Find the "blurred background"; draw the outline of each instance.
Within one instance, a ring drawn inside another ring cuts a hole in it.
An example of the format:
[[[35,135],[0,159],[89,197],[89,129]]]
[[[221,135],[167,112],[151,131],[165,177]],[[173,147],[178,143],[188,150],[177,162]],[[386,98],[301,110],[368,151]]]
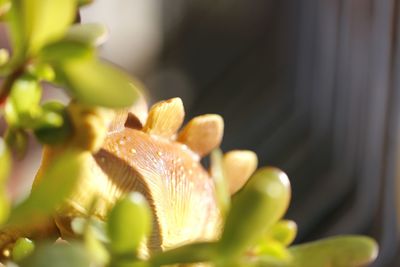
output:
[[[275,165],[288,172],[293,188],[293,198],[287,218],[295,220],[300,228],[296,243],[339,234],[367,234],[377,239],[381,248],[379,257],[373,266],[378,267],[400,266],[399,226],[400,212],[400,26],[400,2],[396,0],[213,0],[96,0],[94,4],[81,10],[81,22],[99,22],[106,25],[110,32],[109,41],[100,48],[102,57],[115,63],[143,81],[147,87],[149,103],[179,95],[184,100],[187,118],[206,113],[218,113],[224,117],[226,127],[222,148],[226,151],[232,149],[252,149],[258,154],[260,165]],[[14,169],[14,181],[32,178],[40,159],[40,148],[32,142],[36,150],[30,150],[30,155]],[[13,193],[16,197],[29,191],[29,184]],[[58,91],[49,90],[48,97],[61,97]]]

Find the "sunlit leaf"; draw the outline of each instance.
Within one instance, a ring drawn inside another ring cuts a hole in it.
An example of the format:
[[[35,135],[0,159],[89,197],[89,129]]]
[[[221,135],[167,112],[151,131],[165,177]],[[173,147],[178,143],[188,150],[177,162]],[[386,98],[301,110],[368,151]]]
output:
[[[45,44],[56,40],[62,37],[66,31],[68,27],[74,20],[77,5],[76,0],[14,0],[12,7],[13,15],[11,22],[16,26],[12,27],[12,35],[21,35],[20,39],[24,44],[29,54],[36,53]]]
[[[266,167],[258,170],[250,179],[244,188],[233,197],[231,209],[227,217],[224,230],[220,242],[220,246],[221,254],[228,255],[232,258],[243,252],[265,235],[267,230],[281,218],[285,212],[288,206],[290,197],[290,185],[286,174],[278,169]]]
[[[46,63],[36,63],[34,64],[30,64],[27,69],[28,72],[37,79],[41,81],[53,81],[55,77],[55,72],[51,65]]]
[[[14,245],[12,249],[12,259],[17,262],[18,262],[30,255],[34,250],[35,246],[35,244],[30,239],[26,238],[19,238]]]
[[[108,33],[107,29],[103,25],[94,23],[89,23],[85,24],[76,24],[71,27],[70,28],[63,39],[69,41],[79,42],[82,43],[93,46],[97,46],[103,43],[107,39]]]
[[[9,0],[0,0],[0,18],[2,17],[10,10],[11,6],[11,1]]]
[[[291,247],[290,251],[293,257],[293,262],[291,267],[319,267],[323,266],[338,267],[354,267],[365,266],[376,258],[378,251],[378,247],[375,241],[371,238],[359,236],[344,236],[342,237],[335,237],[318,241]]]
[[[293,242],[297,234],[297,226],[295,222],[294,221],[286,220],[281,220],[271,227],[271,228],[268,232],[267,237],[271,239],[275,240],[281,243],[286,246],[287,246]]]
[[[77,99],[83,103],[91,105],[96,105],[114,108],[131,106],[138,97],[137,85],[135,83],[130,77],[114,67],[108,64],[97,61],[72,61],[64,64],[61,70],[65,82],[72,95]]]
[[[221,211],[224,216],[226,215],[229,209],[230,205],[230,198],[229,187],[225,177],[222,160],[223,156],[221,150],[217,149],[211,152],[211,175],[214,181],[218,205]]]
[[[39,106],[38,105],[40,101],[42,93],[41,87],[37,81],[31,77],[25,76],[16,80],[13,85],[5,106],[5,117],[9,125],[14,126],[26,126],[30,123],[31,119],[37,115]]]
[[[66,110],[64,105],[58,102],[54,101],[46,102],[42,107],[42,116],[38,119],[37,126],[34,132],[37,138],[41,143],[48,144],[54,144],[61,143],[67,139],[72,133],[72,126]]]
[[[150,260],[152,266],[170,265],[180,263],[185,263],[206,262],[215,260],[218,256],[217,254],[216,243],[208,242],[202,243],[194,243],[186,245],[173,249],[153,255]]]
[[[0,66],[3,66],[4,65],[9,61],[10,55],[7,49],[1,48],[0,51]]]
[[[2,138],[0,136],[0,187],[4,184],[8,176],[10,171],[10,167],[11,161],[10,154],[7,148],[6,144]]]
[[[54,245],[50,244],[43,245],[38,247],[33,254],[23,260],[20,265],[22,267],[81,267],[86,267],[90,266],[90,260],[88,256],[84,247],[80,244],[73,243],[71,244],[58,244]]]
[[[109,262],[110,258],[110,256],[108,252],[104,246],[97,237],[94,227],[90,224],[89,224],[84,235],[85,247],[86,245],[87,250],[92,261],[100,266],[104,266],[105,265]]]
[[[86,60],[94,58],[95,52],[93,48],[90,45],[76,41],[72,40],[62,40],[57,42],[46,45],[41,51],[39,55],[41,61],[45,62],[58,63],[62,63],[66,61],[77,60]]]
[[[264,239],[263,242],[260,242],[253,251],[254,254],[271,257],[277,259],[277,260],[286,261],[286,262],[290,260],[291,256],[286,248],[283,244],[273,240]]]
[[[9,175],[10,170],[11,160],[10,154],[5,143],[1,137],[0,140],[0,225],[7,219],[9,212],[10,208],[10,204],[9,201],[6,196],[6,182]]]
[[[80,177],[82,160],[81,161],[82,152],[72,151],[66,151],[52,162],[48,168],[39,179],[33,188],[30,196],[24,201],[12,210],[9,220],[9,224],[21,224],[32,223],[35,221],[39,221],[51,214],[58,205],[59,205],[68,197],[75,187],[78,177]],[[29,221],[25,220],[30,217]]]
[[[112,251],[118,254],[130,254],[135,255],[139,245],[150,232],[151,228],[151,214],[150,209],[144,197],[138,193],[131,193],[129,196],[118,202],[109,214],[107,228],[111,244]]]

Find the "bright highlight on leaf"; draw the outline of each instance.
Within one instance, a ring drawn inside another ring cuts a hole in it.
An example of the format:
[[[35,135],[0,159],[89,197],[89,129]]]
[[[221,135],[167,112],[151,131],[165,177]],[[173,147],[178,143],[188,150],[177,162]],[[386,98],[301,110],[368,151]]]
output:
[[[98,46],[105,42],[107,38],[108,34],[107,29],[103,25],[95,23],[89,23],[85,24],[76,24],[70,27],[70,28],[63,39],[69,41],[79,42],[85,44],[92,46]]]
[[[13,247],[12,252],[12,259],[17,262],[18,262],[30,255],[33,251],[35,247],[35,245],[30,239],[26,238],[21,238],[19,239],[18,239]]]

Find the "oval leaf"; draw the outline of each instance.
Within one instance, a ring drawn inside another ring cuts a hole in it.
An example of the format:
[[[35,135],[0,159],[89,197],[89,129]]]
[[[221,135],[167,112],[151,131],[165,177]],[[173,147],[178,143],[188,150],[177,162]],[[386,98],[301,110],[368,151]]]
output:
[[[78,267],[86,267],[90,266],[90,260],[88,256],[84,247],[80,244],[71,243],[73,244],[55,244],[57,245],[48,244],[40,246],[32,255],[26,258],[21,262],[20,266],[25,267],[71,267],[69,266]]]
[[[33,251],[35,247],[34,243],[29,239],[27,238],[19,238],[16,242],[12,249],[12,259],[17,262],[18,262],[30,255]]]
[[[116,204],[109,214],[107,228],[111,244],[112,251],[118,254],[130,254],[134,255],[143,239],[150,233],[151,227],[151,214],[150,209],[144,197],[138,193],[133,193]]]
[[[32,189],[31,194],[28,198],[13,209],[9,219],[9,224],[31,224],[34,222],[39,222],[43,219],[51,214],[57,206],[61,204],[70,194],[73,190],[81,173],[82,167],[82,152],[70,150],[72,151],[66,151],[60,156],[50,163],[49,167],[39,179]],[[29,221],[25,220],[30,217]]]
[[[238,194],[233,197],[231,209],[227,217],[224,230],[220,242],[220,246],[221,254],[233,257],[243,252],[265,235],[267,230],[283,216],[288,206],[290,198],[290,186],[288,178],[285,173],[275,168],[268,167],[260,169],[252,176],[247,184]]]
[[[92,46],[96,46],[100,45],[105,42],[108,36],[108,32],[105,26],[95,23],[89,23],[85,24],[76,24],[70,27],[65,36],[63,40],[78,42]]]
[[[138,97],[137,85],[135,83],[129,76],[108,64],[97,61],[73,61],[63,64],[60,70],[67,86],[73,96],[83,103],[91,105],[96,105],[113,108],[119,108],[131,106]]]
[[[41,49],[46,44],[62,37],[66,31],[68,27],[73,21],[75,17],[76,7],[77,5],[76,0],[20,0],[18,1],[13,1],[13,8],[15,11],[17,23],[20,27],[18,30],[22,32],[24,42],[30,54],[35,53]]]
[[[293,257],[293,264],[290,266],[297,267],[319,267],[323,266],[338,267],[354,267],[365,266],[377,258],[378,247],[375,241],[371,238],[360,236],[344,236],[340,237],[336,237],[291,247],[290,251]]]

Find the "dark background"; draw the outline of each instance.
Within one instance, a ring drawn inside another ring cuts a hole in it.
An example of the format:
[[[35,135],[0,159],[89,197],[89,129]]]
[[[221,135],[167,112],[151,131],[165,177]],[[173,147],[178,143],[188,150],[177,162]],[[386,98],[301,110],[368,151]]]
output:
[[[224,117],[226,128],[222,148],[226,150],[241,148],[254,150],[259,155],[260,165],[276,165],[288,173],[293,187],[293,200],[287,217],[296,221],[299,226],[298,242],[339,234],[365,234],[373,236],[380,244],[380,255],[374,266],[399,266],[399,225],[398,221],[399,155],[400,83],[399,2],[391,0],[325,0],[259,1],[240,0],[220,1],[164,1],[162,10],[163,20],[163,44],[155,68],[144,76],[151,94],[159,99],[177,96],[184,97],[189,118],[202,113],[218,113]],[[181,88],[188,84],[189,94]]]

